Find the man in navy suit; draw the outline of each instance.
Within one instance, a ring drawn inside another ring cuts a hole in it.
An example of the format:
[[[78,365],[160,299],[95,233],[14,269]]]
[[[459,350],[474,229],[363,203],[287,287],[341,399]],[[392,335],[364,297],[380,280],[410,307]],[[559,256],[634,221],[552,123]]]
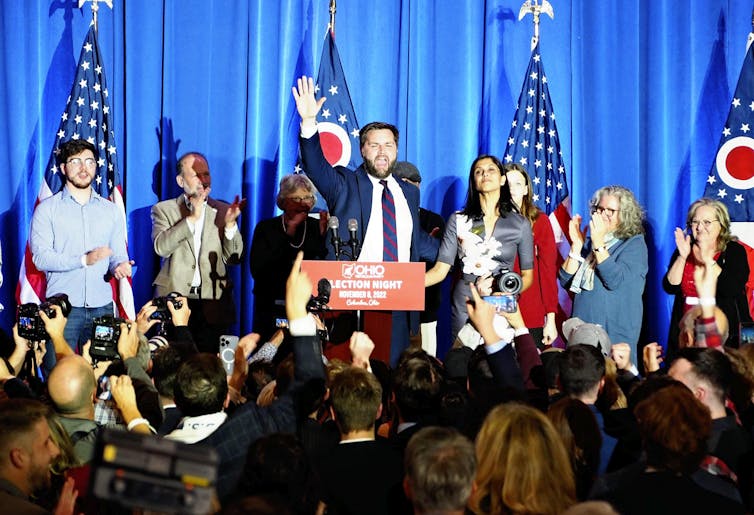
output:
[[[383,262],[383,219],[382,200],[384,188],[388,189],[394,200],[397,246],[395,261],[404,262],[436,259],[439,242],[421,230],[419,222],[419,189],[392,176],[396,164],[399,134],[395,126],[381,122],[368,123],[360,131],[360,151],[365,162],[354,171],[341,167],[333,168],[325,159],[317,130],[316,117],[326,99],[316,99],[313,81],[311,77],[300,77],[292,91],[301,120],[300,149],[304,169],[326,202],[330,213],[341,221],[355,219],[358,223],[358,238],[362,244],[358,262]],[[410,332],[416,334],[419,329],[419,312],[392,312],[391,362],[396,363],[398,356],[408,345]],[[346,224],[340,224],[339,237],[345,241],[350,237]],[[328,257],[337,259],[332,240]]]

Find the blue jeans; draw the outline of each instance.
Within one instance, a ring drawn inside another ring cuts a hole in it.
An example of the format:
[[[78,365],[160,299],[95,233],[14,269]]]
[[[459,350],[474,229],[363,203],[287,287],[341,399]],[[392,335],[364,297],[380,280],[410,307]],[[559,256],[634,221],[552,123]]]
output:
[[[75,353],[81,353],[82,346],[91,338],[93,327],[93,318],[114,314],[112,302],[107,305],[95,308],[75,307],[71,308],[64,331],[64,336],[69,345]],[[56,358],[53,346],[48,343],[47,350],[41,365],[46,378],[56,363]]]

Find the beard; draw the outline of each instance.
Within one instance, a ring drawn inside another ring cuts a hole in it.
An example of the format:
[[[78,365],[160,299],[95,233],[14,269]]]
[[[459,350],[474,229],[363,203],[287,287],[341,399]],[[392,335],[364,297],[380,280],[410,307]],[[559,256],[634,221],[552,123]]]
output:
[[[368,174],[376,178],[380,179],[384,179],[390,175],[393,171],[396,164],[396,160],[392,161],[388,166],[387,170],[383,171],[377,170],[374,166],[373,161],[367,160],[369,159],[364,159],[363,165]]]
[[[72,177],[68,177],[68,182],[76,188],[79,189],[84,190],[89,188],[93,180],[93,177],[87,174],[87,178],[84,180],[79,179],[78,174],[74,174]]]

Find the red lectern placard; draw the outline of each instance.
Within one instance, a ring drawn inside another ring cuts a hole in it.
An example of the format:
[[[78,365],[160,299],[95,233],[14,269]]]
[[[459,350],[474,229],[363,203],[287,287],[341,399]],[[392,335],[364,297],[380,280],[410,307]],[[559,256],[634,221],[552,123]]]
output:
[[[387,310],[424,311],[425,290],[424,283],[425,267],[424,263],[318,261],[305,259],[302,263],[302,270],[306,272],[313,283],[313,295],[317,295],[317,282],[324,277],[330,282],[331,288],[329,307],[334,310]]]

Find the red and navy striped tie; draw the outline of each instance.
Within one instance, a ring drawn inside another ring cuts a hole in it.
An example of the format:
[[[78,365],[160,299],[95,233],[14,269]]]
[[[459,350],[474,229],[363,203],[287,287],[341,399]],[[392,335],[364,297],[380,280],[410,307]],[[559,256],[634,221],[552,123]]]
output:
[[[387,185],[387,181],[383,179],[378,182],[383,186],[382,201],[383,233],[383,261],[398,261],[397,238],[395,210],[394,198]]]

